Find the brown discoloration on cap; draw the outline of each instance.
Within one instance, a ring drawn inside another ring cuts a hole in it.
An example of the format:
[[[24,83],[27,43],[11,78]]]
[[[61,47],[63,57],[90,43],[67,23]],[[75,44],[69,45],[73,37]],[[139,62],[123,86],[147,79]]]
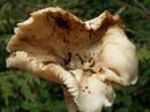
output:
[[[89,73],[92,74],[96,73],[93,69],[89,68],[87,69],[83,69],[85,73]]]
[[[68,23],[69,22],[63,19],[65,18],[57,17],[56,16],[55,21],[58,26],[59,27],[65,29],[69,29],[70,28],[70,24]]]
[[[105,72],[104,68],[100,67],[98,71],[99,72],[103,74],[105,73]]]
[[[85,89],[88,89],[88,86],[85,86]]]
[[[88,91],[89,94],[91,94],[91,91]]]
[[[91,58],[87,61],[90,63],[89,67],[93,67],[95,64],[95,60],[92,58]]]

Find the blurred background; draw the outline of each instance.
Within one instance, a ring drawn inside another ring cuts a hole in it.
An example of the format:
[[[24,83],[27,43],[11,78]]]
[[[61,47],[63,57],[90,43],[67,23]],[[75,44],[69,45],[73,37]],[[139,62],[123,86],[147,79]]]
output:
[[[125,31],[129,38],[137,47],[137,56],[139,60],[139,79],[136,85],[130,86],[117,91],[117,96],[113,106],[109,108],[105,108],[103,112],[150,112],[150,0],[0,0],[0,112],[67,112],[64,102],[62,88],[58,85],[32,76],[32,75],[17,70],[7,69],[5,64],[5,60],[8,55],[5,49],[7,43],[10,38],[14,33],[14,28],[18,22],[22,22],[29,17],[30,13],[36,10],[51,6],[58,6],[66,9],[70,11],[76,15],[83,20],[87,20],[97,16],[105,10],[108,10],[114,14],[119,14],[123,20],[125,27]]]

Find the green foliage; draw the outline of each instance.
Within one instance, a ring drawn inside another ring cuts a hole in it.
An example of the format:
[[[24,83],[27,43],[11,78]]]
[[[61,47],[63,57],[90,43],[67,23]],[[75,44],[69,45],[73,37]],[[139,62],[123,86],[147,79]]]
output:
[[[64,103],[62,100],[62,92],[59,86],[50,83],[39,79],[34,77],[29,74],[25,73],[23,73],[20,71],[14,71],[10,70],[6,72],[1,72],[0,77],[1,75],[0,82],[0,112],[23,112],[21,111],[30,112],[54,112],[65,111],[64,104]],[[55,96],[54,98],[52,95],[52,94]],[[56,105],[60,104],[59,105],[59,106]]]
[[[8,37],[10,37],[10,35],[3,35],[3,38],[0,38],[0,71],[1,71],[6,69],[5,60],[8,55],[8,53],[6,51],[6,44],[8,41]]]
[[[63,96],[61,88],[59,86],[32,76],[29,74],[18,71],[10,70],[6,69],[5,59],[9,55],[6,51],[6,45],[10,37],[12,36],[14,28],[18,22],[21,22],[28,18],[31,12],[39,9],[51,6],[58,6],[69,10],[76,15],[85,20],[92,18],[98,15],[105,10],[109,10],[113,13],[120,13],[122,19],[125,24],[125,29],[126,33],[132,42],[133,41],[137,46],[137,56],[139,59],[139,79],[136,85],[131,86],[117,91],[117,97],[112,108],[104,108],[104,112],[150,112],[150,106],[149,108],[150,100],[150,39],[150,4],[150,0],[88,0],[28,0],[0,0],[0,112],[65,112],[66,110],[64,104]],[[124,8],[122,12],[119,11]]]
[[[150,59],[150,51],[146,48],[139,48],[137,55],[139,59],[139,60],[144,61],[146,59]]]

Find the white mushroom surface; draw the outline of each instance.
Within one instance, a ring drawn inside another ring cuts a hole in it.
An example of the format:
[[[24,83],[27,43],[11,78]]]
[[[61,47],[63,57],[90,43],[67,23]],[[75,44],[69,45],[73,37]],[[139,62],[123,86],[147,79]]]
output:
[[[99,16],[91,20],[85,22],[79,19],[75,16],[69,12],[62,9],[58,7],[54,8],[50,7],[50,8],[43,9],[32,13],[30,18],[24,22],[17,24],[17,28],[15,28],[15,33],[10,40],[7,46],[7,50],[12,54],[6,59],[7,67],[17,68],[31,73],[36,76],[64,85],[64,94],[68,108],[68,112],[75,112],[79,111],[84,112],[100,112],[104,106],[111,106],[115,97],[114,89],[120,87],[127,86],[133,84],[137,81],[138,65],[135,46],[129,40],[125,34],[123,30],[123,26],[120,19],[118,15],[112,15],[106,11]]]

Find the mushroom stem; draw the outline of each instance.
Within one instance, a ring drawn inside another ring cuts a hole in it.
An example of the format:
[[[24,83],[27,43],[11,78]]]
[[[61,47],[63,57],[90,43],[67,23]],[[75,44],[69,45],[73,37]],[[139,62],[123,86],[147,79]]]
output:
[[[75,104],[72,96],[68,93],[67,89],[63,87],[63,91],[66,105],[67,106],[68,112],[79,112],[77,105]]]
[[[29,56],[28,53],[27,53],[23,51],[19,51],[15,53],[15,55],[9,57],[6,62],[7,62],[7,67],[11,67],[24,70],[25,71],[29,71],[27,72],[33,73],[39,77],[40,77],[47,80],[51,80],[51,81],[63,84],[67,87],[68,91],[73,97],[73,98],[77,98],[76,97],[78,93],[78,88],[76,82],[76,81],[73,76],[69,72],[64,69],[59,65],[51,63],[46,66],[43,66],[41,62],[40,64],[35,58]],[[52,75],[49,75],[50,74]]]

